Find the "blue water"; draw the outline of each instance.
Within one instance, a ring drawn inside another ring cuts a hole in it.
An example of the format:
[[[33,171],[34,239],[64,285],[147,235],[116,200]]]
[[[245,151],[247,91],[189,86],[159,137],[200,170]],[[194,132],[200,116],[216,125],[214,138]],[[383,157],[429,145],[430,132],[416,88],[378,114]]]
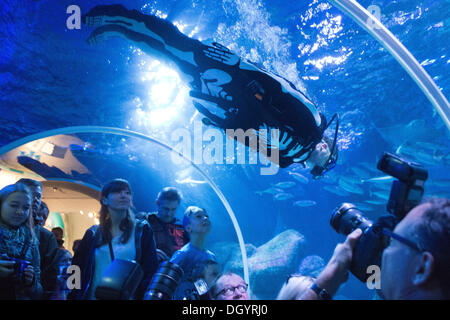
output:
[[[245,242],[260,246],[285,229],[295,229],[306,237],[305,256],[315,254],[329,260],[336,243],[345,239],[333,231],[329,225],[330,212],[341,202],[365,203],[377,189],[368,184],[353,181],[384,175],[366,168],[364,164],[373,168],[383,152],[396,152],[400,147],[429,170],[429,179],[425,186],[427,195],[450,196],[450,134],[439,115],[414,82],[387,51],[349,18],[326,1],[236,0],[137,1],[129,0],[125,6],[164,17],[177,24],[182,32],[200,40],[215,39],[241,56],[289,79],[305,92],[329,118],[335,111],[341,115],[339,164],[324,181],[313,181],[300,166],[293,166],[273,176],[261,176],[256,165],[199,165],[220,188],[232,207],[242,230]],[[76,3],[84,13],[95,5],[109,3],[105,1],[83,0],[20,1],[5,0],[0,5],[0,69],[1,145],[40,131],[75,125],[91,125],[119,127],[149,135],[169,144],[171,132],[178,128],[192,129],[192,119],[200,119],[189,101],[185,85],[176,73],[121,39],[111,39],[106,43],[91,48],[85,41],[92,30],[82,26],[82,30],[67,30],[66,25],[66,7]],[[96,152],[81,158],[94,174],[82,178],[94,184],[119,175],[128,179],[135,190],[135,206],[142,210],[153,210],[153,200],[161,187],[189,177],[201,181],[201,176],[189,166],[177,167],[170,162],[166,152],[138,139],[96,134],[80,134],[80,138],[96,146]],[[378,5],[381,10],[381,20],[419,61],[445,95],[449,96],[450,84],[449,38],[450,34],[450,1],[431,1],[402,0],[394,1],[359,1],[363,6]],[[210,241],[237,241],[230,219],[218,198],[207,184],[191,185],[178,185],[185,196],[183,208],[196,202],[207,208],[215,226],[210,237]],[[347,284],[338,294],[350,299],[370,299],[374,294],[352,276]],[[269,194],[255,194],[283,181],[295,181],[297,186],[285,190],[294,196],[290,199],[277,201]],[[337,185],[342,177],[362,188],[362,195],[351,192],[342,197],[323,188]],[[371,207],[368,216],[374,219],[385,212],[383,204]],[[309,178],[307,185],[297,182],[289,172],[297,172]],[[318,204],[308,207],[293,206],[294,201],[311,200]],[[160,90],[166,90],[168,97],[161,97]]]

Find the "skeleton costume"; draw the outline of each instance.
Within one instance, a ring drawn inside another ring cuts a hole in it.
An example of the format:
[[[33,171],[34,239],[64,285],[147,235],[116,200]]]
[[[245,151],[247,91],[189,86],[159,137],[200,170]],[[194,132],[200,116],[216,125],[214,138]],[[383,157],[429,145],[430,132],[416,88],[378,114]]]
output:
[[[146,15],[136,10],[128,10],[121,5],[94,6],[82,19],[85,24],[97,27],[89,37],[88,43],[95,44],[113,36],[117,36],[127,39],[147,53],[175,67],[191,88],[190,95],[197,110],[206,117],[202,122],[223,129],[254,129],[257,133],[262,129],[279,129],[279,136],[266,138],[266,147],[279,149],[279,166],[284,168],[295,162],[304,162],[322,139],[323,133],[327,126],[326,119],[306,97],[289,81],[281,77],[263,70],[248,62],[244,61],[225,47],[217,43],[207,44],[191,38],[183,34],[170,22],[155,16]]]

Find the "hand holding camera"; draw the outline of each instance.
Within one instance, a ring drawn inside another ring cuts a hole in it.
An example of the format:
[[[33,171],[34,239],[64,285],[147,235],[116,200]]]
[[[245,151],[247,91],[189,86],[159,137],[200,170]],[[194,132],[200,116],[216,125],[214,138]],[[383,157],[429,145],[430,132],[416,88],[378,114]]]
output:
[[[342,283],[346,282],[348,278],[348,272],[351,267],[351,263],[353,258],[354,250],[362,234],[362,229],[357,228],[347,236],[345,242],[337,245],[331,258],[327,265],[316,280],[316,284],[321,288],[326,290],[326,291],[331,297],[336,293]],[[307,300],[316,298],[316,295],[311,292],[307,292],[301,298]]]
[[[31,286],[33,282],[35,274],[34,269],[31,265],[29,265],[24,269],[23,274],[23,281],[26,286]]]
[[[13,277],[15,282],[20,282],[29,287],[33,282],[35,274],[34,269],[29,261],[9,257],[5,254],[0,255],[0,277],[2,278]]]
[[[353,256],[354,250],[359,240],[363,233],[361,229],[357,228],[352,232],[348,235],[344,243],[338,244],[335,249],[333,255],[328,264],[336,266],[336,275],[341,277],[341,282],[345,282],[348,277],[348,271],[350,267]]]
[[[5,278],[10,277],[14,272],[15,261],[3,260],[4,259],[0,260],[0,278]]]

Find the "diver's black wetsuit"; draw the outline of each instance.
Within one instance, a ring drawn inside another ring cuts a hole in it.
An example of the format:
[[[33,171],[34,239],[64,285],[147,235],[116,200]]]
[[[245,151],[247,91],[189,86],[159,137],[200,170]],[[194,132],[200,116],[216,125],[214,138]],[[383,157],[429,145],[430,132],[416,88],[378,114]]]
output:
[[[119,36],[131,41],[145,52],[167,62],[181,71],[181,75],[191,88],[190,94],[194,99],[194,105],[198,111],[208,118],[210,123],[223,129],[280,129],[279,137],[280,167],[284,168],[295,162],[304,161],[322,138],[326,122],[324,116],[319,113],[314,105],[286,79],[258,68],[252,64],[242,60],[225,47],[217,43],[206,44],[182,34],[172,23],[158,17],[143,14],[136,10],[128,10],[120,5],[95,6],[83,18],[83,22],[91,26],[99,26],[89,37],[88,42],[96,43],[112,36]]]

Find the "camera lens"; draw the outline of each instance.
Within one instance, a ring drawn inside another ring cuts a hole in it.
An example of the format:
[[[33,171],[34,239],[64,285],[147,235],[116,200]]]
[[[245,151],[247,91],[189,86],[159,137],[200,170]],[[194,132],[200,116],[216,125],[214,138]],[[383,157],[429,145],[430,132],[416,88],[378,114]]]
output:
[[[343,203],[333,211],[332,216],[331,214],[330,224],[336,232],[346,235],[350,234],[353,231],[359,227],[363,232],[372,225],[372,221],[369,220],[364,217],[361,211],[356,208],[356,206],[350,203]]]
[[[172,297],[176,288],[177,288],[179,281],[183,275],[183,270],[176,264],[172,263],[169,261],[164,261],[160,266],[159,270],[155,274],[152,280],[152,282],[146,294],[145,300],[170,300]]]

